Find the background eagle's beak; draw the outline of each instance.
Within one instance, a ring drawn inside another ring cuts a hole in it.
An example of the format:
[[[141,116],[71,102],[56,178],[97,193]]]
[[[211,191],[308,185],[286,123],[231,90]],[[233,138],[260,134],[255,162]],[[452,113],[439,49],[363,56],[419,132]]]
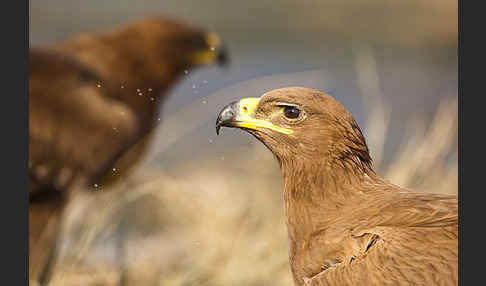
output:
[[[211,64],[215,63],[225,68],[229,66],[229,59],[227,49],[218,35],[212,32],[209,32],[203,36],[204,45],[204,49],[199,49],[190,55],[190,59],[191,63],[203,65],[207,64]]]
[[[226,69],[229,65],[229,59],[227,50],[225,46],[224,45],[219,48],[217,59],[217,64],[222,67]]]

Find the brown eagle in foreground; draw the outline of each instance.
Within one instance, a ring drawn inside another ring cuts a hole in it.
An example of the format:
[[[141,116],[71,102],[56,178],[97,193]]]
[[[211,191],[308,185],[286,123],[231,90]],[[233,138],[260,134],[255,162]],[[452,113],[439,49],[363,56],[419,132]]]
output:
[[[221,126],[241,128],[253,135],[271,150],[279,162],[283,175],[285,208],[290,246],[289,258],[294,280],[297,285],[458,285],[458,203],[457,196],[415,192],[395,185],[377,176],[372,168],[372,161],[362,132],[349,112],[332,97],[314,89],[292,87],[274,90],[258,98],[248,98],[229,104],[219,114],[216,125],[217,133]]]
[[[72,190],[79,188],[99,189],[114,181],[131,168],[146,148],[152,133],[159,120],[158,109],[169,89],[192,68],[213,63],[224,63],[226,58],[219,38],[214,34],[193,26],[164,18],[149,18],[109,31],[85,33],[63,42],[48,46],[30,49],[29,100],[29,204],[29,280],[45,282],[55,253],[55,242],[59,229],[62,211]]]

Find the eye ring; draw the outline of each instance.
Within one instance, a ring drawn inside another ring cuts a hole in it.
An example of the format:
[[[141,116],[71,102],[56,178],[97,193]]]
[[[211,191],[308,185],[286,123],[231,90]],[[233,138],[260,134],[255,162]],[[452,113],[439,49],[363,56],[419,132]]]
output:
[[[283,114],[287,119],[292,120],[294,121],[299,119],[302,118],[302,111],[295,106],[292,106],[288,105],[283,107]]]

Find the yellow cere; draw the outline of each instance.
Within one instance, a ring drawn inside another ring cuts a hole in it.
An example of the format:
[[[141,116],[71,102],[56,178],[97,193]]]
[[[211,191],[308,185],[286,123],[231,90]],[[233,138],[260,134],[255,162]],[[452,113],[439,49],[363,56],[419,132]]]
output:
[[[239,111],[239,115],[251,117],[249,116],[252,116],[258,105],[260,100],[259,98],[245,98],[240,100],[239,105],[240,110]]]
[[[257,130],[260,128],[265,128],[273,130],[277,132],[289,135],[293,133],[293,131],[288,129],[282,128],[275,125],[270,122],[263,120],[256,119],[252,118],[252,116],[257,107],[260,100],[259,98],[245,98],[239,101],[239,113],[237,117],[237,122],[235,122],[235,126]]]
[[[216,34],[212,32],[211,32],[206,35],[206,42],[209,47],[219,48],[221,45],[221,41],[220,37]]]

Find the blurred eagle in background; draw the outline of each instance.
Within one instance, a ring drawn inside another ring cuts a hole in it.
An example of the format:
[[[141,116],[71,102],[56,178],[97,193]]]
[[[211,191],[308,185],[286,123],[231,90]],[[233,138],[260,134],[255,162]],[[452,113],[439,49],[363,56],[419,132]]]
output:
[[[159,121],[158,111],[169,90],[189,69],[214,63],[225,64],[227,57],[219,36],[202,29],[164,17],[151,17],[108,31],[82,33],[66,41],[46,46],[30,48],[29,102],[29,277],[31,282],[45,283],[49,278],[50,268],[57,254],[56,246],[63,210],[72,192],[83,189],[97,189],[112,183],[134,165],[146,149],[151,137],[151,131]]]

